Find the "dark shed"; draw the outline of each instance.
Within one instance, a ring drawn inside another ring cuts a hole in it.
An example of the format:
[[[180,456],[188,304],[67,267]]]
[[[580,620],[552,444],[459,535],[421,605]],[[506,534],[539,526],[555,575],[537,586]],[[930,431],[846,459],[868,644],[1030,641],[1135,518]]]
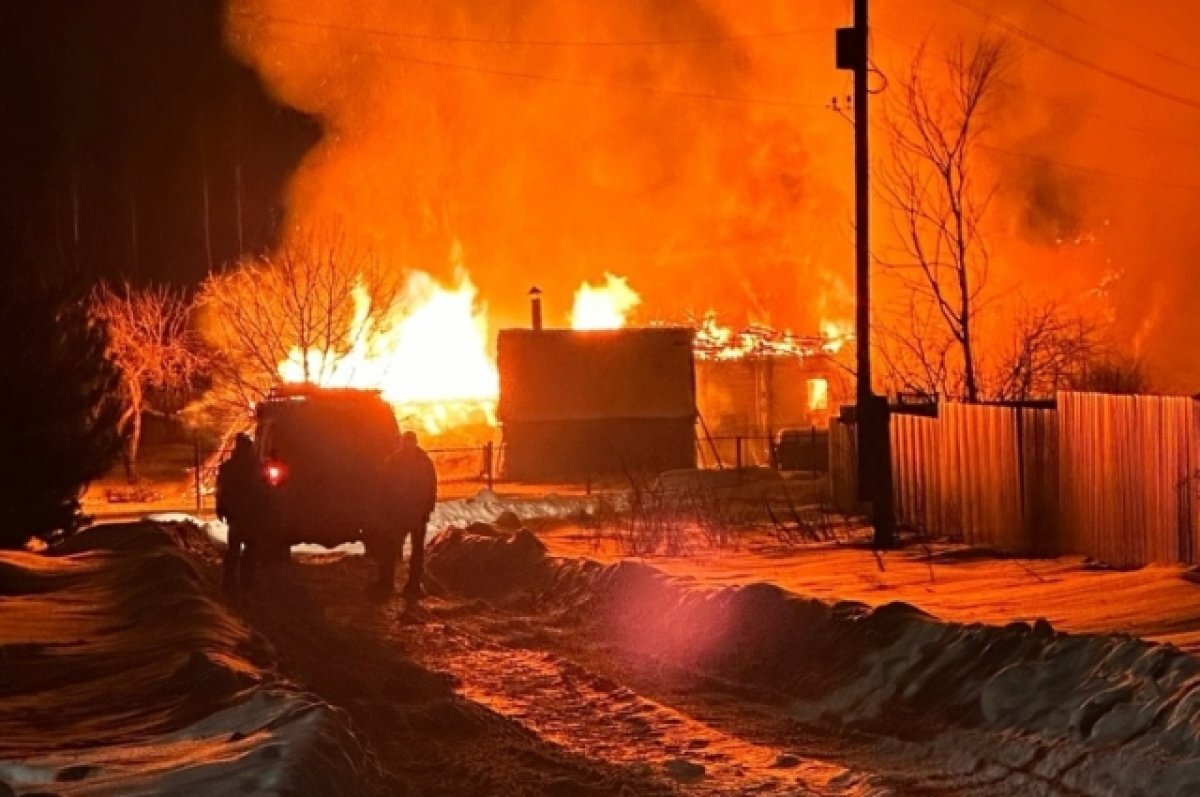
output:
[[[693,331],[688,328],[649,328],[595,331],[513,329],[500,331],[498,347],[500,390],[498,414],[503,430],[503,461],[506,477],[527,480],[551,480],[621,472],[639,473],[695,466],[695,389],[692,348]]]

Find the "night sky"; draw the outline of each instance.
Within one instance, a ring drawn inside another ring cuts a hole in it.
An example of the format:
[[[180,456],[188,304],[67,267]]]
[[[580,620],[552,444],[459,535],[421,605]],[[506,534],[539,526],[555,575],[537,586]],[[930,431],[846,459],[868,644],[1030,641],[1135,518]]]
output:
[[[7,0],[0,9],[0,227],[0,256],[4,268],[47,271],[61,268],[88,278],[126,276],[138,282],[160,280],[189,285],[243,253],[269,248],[283,219],[286,183],[301,157],[316,141],[320,131],[313,120],[272,100],[253,71],[233,58],[221,39],[221,0]]]

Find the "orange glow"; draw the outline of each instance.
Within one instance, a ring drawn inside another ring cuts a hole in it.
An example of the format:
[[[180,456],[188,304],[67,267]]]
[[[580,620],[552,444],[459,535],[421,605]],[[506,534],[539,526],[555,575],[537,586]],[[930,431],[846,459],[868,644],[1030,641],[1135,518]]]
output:
[[[606,272],[605,277],[605,285],[597,287],[585,282],[577,290],[571,315],[571,327],[576,330],[620,329],[627,325],[629,315],[635,307],[641,303],[641,297],[628,286],[627,279]]]
[[[807,390],[807,406],[810,411],[815,412],[819,412],[828,410],[829,404],[829,389],[828,380],[824,378],[812,378],[807,380],[806,386]]]
[[[836,354],[841,351],[847,341],[854,340],[854,335],[850,324],[846,322],[821,321],[822,350],[829,354]]]
[[[320,386],[379,389],[401,419],[434,434],[469,423],[495,424],[495,407],[499,390],[498,370],[490,352],[486,307],[476,302],[476,289],[464,269],[459,268],[452,288],[445,288],[425,272],[411,272],[406,286],[384,323],[373,328],[369,320],[372,299],[361,284],[354,289],[355,315],[347,334],[347,350],[332,363],[326,363],[322,352],[308,351],[309,374],[321,374]],[[296,347],[278,369],[284,382],[304,382],[304,354]]]
[[[781,332],[764,324],[753,324],[735,334],[730,327],[719,324],[716,312],[710,310],[705,314],[696,328],[695,349],[697,358],[707,360],[730,360],[748,357],[808,357],[820,354],[836,354],[853,335],[847,331],[849,326],[825,321],[819,336],[798,336],[787,330]]]

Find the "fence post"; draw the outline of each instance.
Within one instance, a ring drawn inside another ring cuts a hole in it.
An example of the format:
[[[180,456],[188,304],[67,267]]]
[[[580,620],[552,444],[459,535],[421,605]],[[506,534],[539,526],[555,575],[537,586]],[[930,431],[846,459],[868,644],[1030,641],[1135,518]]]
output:
[[[484,467],[487,489],[492,490],[494,485],[493,468],[493,441],[487,441],[484,446]]]
[[[194,477],[195,509],[198,517],[202,511],[202,476],[201,471],[202,465],[200,448],[197,436],[193,436],[193,443],[194,465]]]
[[[743,466],[743,462],[742,441],[743,439],[740,435],[735,437],[735,461],[737,470],[741,470]]]

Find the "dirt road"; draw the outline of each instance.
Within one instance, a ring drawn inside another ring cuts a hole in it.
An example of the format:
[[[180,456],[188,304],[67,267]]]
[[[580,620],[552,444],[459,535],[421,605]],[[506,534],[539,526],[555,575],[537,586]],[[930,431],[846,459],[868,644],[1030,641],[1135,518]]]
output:
[[[289,567],[267,574],[263,582],[239,600],[242,613],[277,647],[283,672],[345,711],[368,739],[397,794],[704,795],[785,794],[802,795],[1003,794],[1006,787],[984,776],[971,783],[939,774],[937,762],[915,763],[891,752],[879,739],[808,730],[787,716],[785,696],[720,683],[639,658],[587,633],[565,614],[534,605],[500,607],[450,596],[430,597],[415,614],[398,601],[373,607],[362,596],[372,568],[362,557],[329,555],[303,557]]]

